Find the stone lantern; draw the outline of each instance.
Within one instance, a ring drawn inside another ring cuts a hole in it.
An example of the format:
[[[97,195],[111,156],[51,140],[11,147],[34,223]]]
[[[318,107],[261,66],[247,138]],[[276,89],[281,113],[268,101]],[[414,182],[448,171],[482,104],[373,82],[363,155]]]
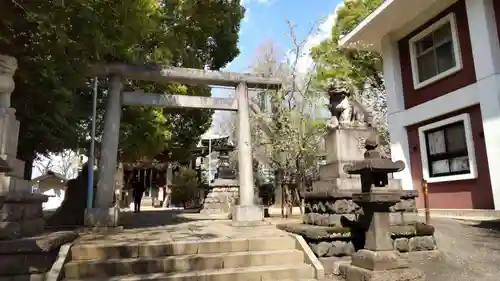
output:
[[[408,266],[407,262],[401,259],[397,251],[393,249],[389,231],[390,223],[389,217],[390,207],[400,201],[402,191],[393,189],[387,187],[389,173],[402,171],[405,167],[402,161],[393,162],[389,159],[382,159],[379,153],[376,149],[378,145],[374,139],[368,139],[365,143],[366,152],[363,160],[344,166],[344,171],[349,174],[355,174],[360,175],[362,188],[362,192],[353,194],[353,201],[364,210],[358,222],[362,229],[366,229],[364,249],[358,251],[352,255],[352,263],[345,268],[345,274],[347,281],[359,281],[382,280],[387,281],[417,280],[425,281],[424,273]]]

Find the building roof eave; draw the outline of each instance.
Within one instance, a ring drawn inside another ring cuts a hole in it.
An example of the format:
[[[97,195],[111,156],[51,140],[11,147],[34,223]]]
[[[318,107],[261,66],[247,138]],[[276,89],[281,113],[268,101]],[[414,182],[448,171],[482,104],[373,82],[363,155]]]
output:
[[[419,26],[423,24],[431,18],[454,3],[459,0],[421,0],[417,1],[401,0],[385,0],[369,15],[362,21],[351,31],[339,40],[338,45],[343,48],[359,50],[373,51],[382,53],[382,40],[385,36],[390,35],[398,39],[405,36]]]

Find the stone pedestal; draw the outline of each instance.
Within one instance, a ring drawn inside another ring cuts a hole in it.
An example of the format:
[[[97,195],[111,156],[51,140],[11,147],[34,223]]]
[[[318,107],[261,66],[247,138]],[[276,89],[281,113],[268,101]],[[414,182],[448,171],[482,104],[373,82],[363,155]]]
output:
[[[86,209],[84,217],[85,221],[85,226],[90,227],[117,227],[119,222],[119,215],[120,211],[118,207],[113,207],[105,209],[103,208],[98,208]]]
[[[244,224],[261,223],[264,219],[264,210],[263,206],[259,205],[234,205],[232,216],[233,222],[237,222],[237,226],[243,226]]]
[[[344,275],[347,281],[357,281],[361,280],[370,281],[425,281],[425,276],[423,272],[414,268],[409,268],[408,264],[399,257],[396,251],[390,251],[376,252],[368,250],[360,250],[352,256],[352,263],[349,265],[341,265],[340,270]]]
[[[45,224],[43,217],[42,204],[47,201],[47,196],[38,194],[14,192],[9,192],[7,193],[0,194],[0,240],[6,240],[32,236],[43,232]]]
[[[43,218],[42,204],[47,201],[48,197],[44,195],[31,193],[31,186],[28,180],[24,180],[24,161],[17,159],[17,155],[19,128],[20,124],[15,115],[15,109],[11,108],[10,97],[15,85],[14,84],[13,76],[17,67],[17,62],[15,58],[7,56],[0,55],[0,158],[6,161],[11,171],[4,173],[0,173],[0,240],[11,239],[36,235],[43,232],[45,222]]]
[[[349,175],[343,170],[343,166],[364,159],[363,152],[363,144],[364,140],[374,136],[376,136],[376,130],[371,127],[363,127],[352,127],[334,129],[329,131],[325,138],[326,154],[326,164],[321,166],[319,171],[320,183],[313,183],[313,189],[318,189],[317,186],[323,184],[320,182],[328,182],[331,190],[331,184],[338,180],[345,181],[346,184],[339,183],[335,188],[350,189],[360,188],[359,176],[353,175]],[[349,183],[350,179],[353,183]]]

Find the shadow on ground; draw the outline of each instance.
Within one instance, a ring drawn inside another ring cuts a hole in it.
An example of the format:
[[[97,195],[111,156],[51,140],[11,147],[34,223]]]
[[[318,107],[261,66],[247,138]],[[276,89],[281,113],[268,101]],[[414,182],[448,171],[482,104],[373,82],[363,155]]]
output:
[[[146,210],[139,213],[127,212],[122,212],[120,215],[120,224],[126,229],[146,228],[153,227],[166,226],[179,224],[197,220],[201,218],[189,217],[189,215],[195,215],[199,212],[196,210],[171,210],[159,209],[157,210]]]
[[[498,233],[500,239],[500,219],[495,220],[481,221],[471,225],[474,227],[479,228],[489,231]]]

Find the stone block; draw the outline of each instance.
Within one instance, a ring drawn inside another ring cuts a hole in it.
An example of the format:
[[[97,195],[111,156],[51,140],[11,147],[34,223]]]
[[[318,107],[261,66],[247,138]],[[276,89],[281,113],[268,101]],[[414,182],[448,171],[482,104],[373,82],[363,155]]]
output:
[[[216,253],[227,252],[233,252],[248,251],[249,243],[248,239],[230,239],[232,240],[224,239],[213,239],[205,241],[198,242],[198,254]]]
[[[248,239],[248,251],[273,251],[286,250],[295,249],[295,240],[291,237],[286,236],[282,237],[276,237],[260,238]]]
[[[118,207],[112,207],[104,209],[99,208],[85,209],[84,220],[85,226],[92,227],[114,227],[118,226],[119,220],[119,212],[120,212]]]
[[[135,244],[118,243],[114,244],[98,244],[91,243],[87,244],[80,244],[76,245],[71,248],[71,260],[103,260],[107,259],[130,258],[134,258],[139,257],[139,245]],[[155,246],[153,245],[147,244],[146,246]]]
[[[21,226],[19,222],[0,222],[0,240],[4,240],[15,239],[21,237]]]
[[[389,214],[389,220],[391,225],[401,225],[414,224],[421,221],[420,220],[420,219],[417,212],[395,212]]]
[[[350,263],[350,257],[322,257],[324,258],[319,258],[319,260],[324,268],[325,272],[325,274],[330,274],[339,275],[340,273],[339,269],[340,265],[349,265]]]
[[[26,204],[22,204],[23,206],[23,219],[28,220],[32,219],[41,218],[43,217],[43,209],[42,204],[37,203],[33,204],[28,204],[30,203]]]
[[[0,113],[0,154],[4,154],[13,156],[17,155],[19,130],[20,122],[16,118],[15,113],[15,109],[10,108],[5,112]]]
[[[18,221],[8,221],[0,222],[0,240],[14,239],[22,237],[27,237],[37,235],[44,231],[45,224],[45,220],[42,218],[35,219]]]
[[[436,245],[435,240],[433,236],[417,236],[409,239],[409,250],[410,252],[419,251],[430,251],[435,249]]]
[[[235,222],[254,222],[263,221],[264,219],[264,210],[263,206],[259,205],[237,205],[233,207],[232,214],[232,220]]]
[[[37,273],[44,273],[48,271],[51,267],[57,255],[57,251],[49,254],[11,254],[7,257],[2,257],[2,262],[0,262],[0,273],[3,275],[27,275]]]
[[[352,265],[362,268],[370,270],[391,270],[404,268],[408,268],[408,263],[404,260],[400,258],[399,254],[395,251],[373,251],[365,249],[361,249],[355,253],[351,256],[352,261]]]
[[[41,253],[54,251],[64,244],[70,242],[74,240],[78,237],[78,233],[73,231],[61,231],[59,232],[55,232],[38,236],[16,239],[14,240],[0,241],[0,255],[5,255],[15,253]]]
[[[401,201],[390,207],[390,211],[393,212],[415,212],[417,211],[416,202],[414,198],[410,198],[406,199],[401,199]]]
[[[45,225],[45,220],[42,218],[35,218],[37,219],[23,220],[20,224],[20,229],[21,237],[27,237],[34,236],[40,234],[44,231]]]
[[[22,220],[24,211],[24,207],[23,204],[18,204],[10,202],[6,202],[4,203],[0,203],[0,221],[4,222],[5,221],[18,221]]]
[[[394,249],[398,251],[403,253],[405,252],[409,252],[410,248],[409,247],[409,239],[404,237],[400,238],[397,238],[393,240]]]
[[[374,128],[350,128],[346,129],[338,129],[330,131],[325,138],[326,154],[326,158],[327,162],[338,161],[355,161],[364,159],[363,152],[364,154],[363,144],[363,140],[377,135]]]
[[[10,176],[5,175],[7,174],[0,174],[0,193],[24,193],[28,194],[31,193],[31,185],[29,181],[23,179],[17,178]]]
[[[7,176],[9,176],[21,179],[25,176],[24,175],[25,162],[19,159],[18,159],[14,156],[6,154],[0,154],[0,158],[1,158],[6,161],[9,166],[12,170],[4,174]]]
[[[362,268],[356,266],[348,265],[340,265],[340,271],[345,272],[344,275],[347,281],[359,281],[357,280],[371,281],[425,281],[425,276],[423,272],[417,269],[413,268],[406,268],[391,270],[387,270],[373,271]]]

